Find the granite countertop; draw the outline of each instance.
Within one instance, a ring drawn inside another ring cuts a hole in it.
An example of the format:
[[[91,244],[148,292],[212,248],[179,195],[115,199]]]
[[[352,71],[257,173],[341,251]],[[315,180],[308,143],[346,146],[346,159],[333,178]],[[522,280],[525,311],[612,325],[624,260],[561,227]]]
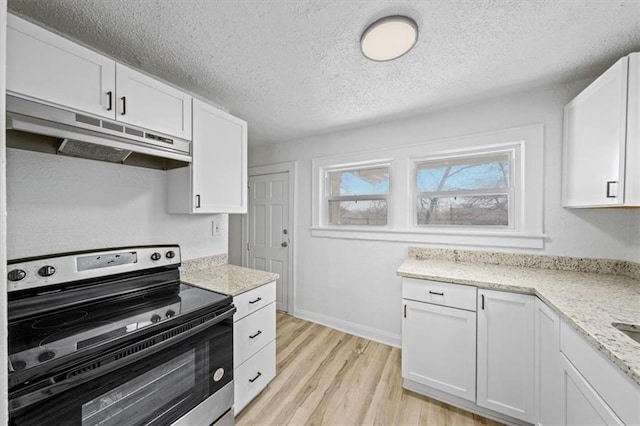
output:
[[[640,344],[613,327],[610,323],[640,324],[640,281],[636,275],[637,265],[630,262],[581,259],[548,256],[513,255],[509,258],[499,255],[496,263],[482,263],[486,259],[461,256],[460,251],[450,250],[439,252],[433,249],[411,249],[409,258],[396,270],[399,276],[470,285],[485,288],[536,295],[559,314],[565,321],[583,335],[589,342],[636,382],[640,385]],[[609,273],[596,273],[598,264]],[[522,256],[522,262],[517,260],[517,256]],[[519,262],[528,266],[518,266]]]
[[[266,272],[227,264],[216,266],[212,266],[201,269],[193,270],[182,270],[181,275],[181,281],[196,286],[228,295],[235,296],[278,279],[279,275],[275,273]]]

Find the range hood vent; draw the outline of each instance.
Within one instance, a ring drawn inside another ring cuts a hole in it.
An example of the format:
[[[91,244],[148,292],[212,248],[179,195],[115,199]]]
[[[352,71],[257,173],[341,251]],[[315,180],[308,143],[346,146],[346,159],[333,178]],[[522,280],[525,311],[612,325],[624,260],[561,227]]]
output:
[[[52,106],[7,95],[7,123],[9,147],[54,153],[68,156],[147,167],[165,169],[185,166],[191,162],[190,149],[192,145],[189,141],[158,133],[152,133],[145,129]],[[34,137],[29,140],[23,133],[48,136],[49,138]],[[52,150],[51,137],[59,141]],[[12,133],[19,136],[11,138]],[[44,144],[36,143],[44,140]]]
[[[81,158],[85,158],[116,163],[124,163],[127,158],[131,155],[132,151],[100,145],[97,145],[65,138],[58,149],[58,154]]]

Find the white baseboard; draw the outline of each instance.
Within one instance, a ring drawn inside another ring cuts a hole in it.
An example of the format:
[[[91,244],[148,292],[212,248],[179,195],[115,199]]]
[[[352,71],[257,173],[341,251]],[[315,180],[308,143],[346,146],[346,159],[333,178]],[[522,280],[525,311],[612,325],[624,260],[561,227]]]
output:
[[[401,347],[401,336],[396,334],[365,326],[355,323],[339,319],[329,316],[305,310],[296,309],[294,313],[295,317],[322,325],[350,334],[380,343],[395,347]]]

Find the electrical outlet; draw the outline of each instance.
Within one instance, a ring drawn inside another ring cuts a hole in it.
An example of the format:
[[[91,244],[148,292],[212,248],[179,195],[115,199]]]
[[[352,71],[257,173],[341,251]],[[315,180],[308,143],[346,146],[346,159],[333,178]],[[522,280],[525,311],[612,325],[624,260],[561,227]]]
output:
[[[212,223],[212,235],[214,235],[215,236],[220,234],[220,222],[217,220],[213,220]]]

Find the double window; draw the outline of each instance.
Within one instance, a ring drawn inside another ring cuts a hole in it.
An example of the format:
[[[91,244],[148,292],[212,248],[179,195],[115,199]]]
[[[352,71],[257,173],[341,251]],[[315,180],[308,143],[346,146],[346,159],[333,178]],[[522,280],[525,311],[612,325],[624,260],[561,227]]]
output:
[[[312,160],[312,236],[319,237],[469,246],[540,248],[544,246],[543,221],[543,164],[544,130],[541,124],[418,144],[316,158]]]

